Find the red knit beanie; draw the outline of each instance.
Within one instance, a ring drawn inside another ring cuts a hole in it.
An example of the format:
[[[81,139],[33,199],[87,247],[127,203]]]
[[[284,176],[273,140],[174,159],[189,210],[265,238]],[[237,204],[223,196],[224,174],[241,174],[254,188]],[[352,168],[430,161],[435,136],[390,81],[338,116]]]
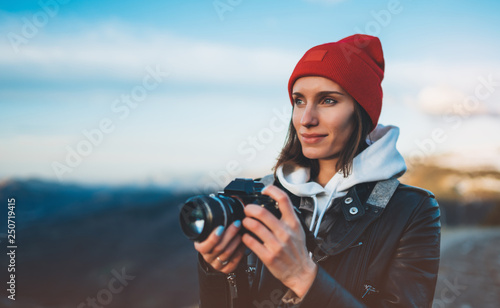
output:
[[[381,85],[384,75],[384,62],[383,53],[380,41],[377,37],[367,35],[357,34],[345,38],[337,42],[329,43],[316,46],[307,51],[297,64],[289,80],[288,89],[291,101],[293,106],[292,91],[293,85],[297,79],[307,76],[319,76],[327,78],[337,83],[355,99],[364,109],[370,117],[375,129],[381,112],[383,94]]]

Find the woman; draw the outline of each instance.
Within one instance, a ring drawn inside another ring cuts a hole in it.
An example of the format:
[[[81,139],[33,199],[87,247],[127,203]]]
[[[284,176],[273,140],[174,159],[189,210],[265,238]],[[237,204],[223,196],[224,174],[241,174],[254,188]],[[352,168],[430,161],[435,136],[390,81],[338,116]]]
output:
[[[246,205],[244,219],[224,228],[219,226],[204,242],[194,244],[199,256],[200,304],[204,307],[431,307],[439,264],[440,226],[438,205],[431,192],[401,184],[396,179],[407,170],[404,160],[395,147],[399,132],[397,127],[377,125],[382,105],[382,92],[381,83],[384,73],[384,60],[379,38],[365,35],[353,35],[337,42],[312,47],[299,61],[291,76],[288,89],[293,108],[292,118],[286,143],[275,166],[274,185],[269,186],[262,192],[278,202],[282,217],[278,219],[258,205]],[[246,233],[242,235],[238,232],[242,226],[256,235],[260,241]],[[252,253],[247,257],[245,253],[247,247]]]

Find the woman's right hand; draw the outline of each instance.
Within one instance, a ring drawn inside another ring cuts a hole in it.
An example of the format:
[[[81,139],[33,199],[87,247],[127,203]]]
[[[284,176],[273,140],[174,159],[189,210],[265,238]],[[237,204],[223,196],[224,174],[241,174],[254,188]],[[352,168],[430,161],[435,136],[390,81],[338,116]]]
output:
[[[216,227],[204,242],[195,242],[194,245],[195,249],[201,254],[206,263],[210,264],[217,271],[228,274],[234,271],[237,267],[244,254],[246,247],[241,241],[241,237],[238,233],[241,227],[241,221],[236,221],[225,230],[223,226]]]

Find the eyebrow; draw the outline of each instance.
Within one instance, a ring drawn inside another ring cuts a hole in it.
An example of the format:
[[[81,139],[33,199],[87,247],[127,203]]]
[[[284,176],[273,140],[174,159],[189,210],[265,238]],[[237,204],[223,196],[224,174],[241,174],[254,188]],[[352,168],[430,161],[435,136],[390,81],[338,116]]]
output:
[[[345,94],[337,91],[321,91],[316,94],[316,97],[326,96],[327,95],[336,94],[340,95],[345,96]],[[301,97],[305,97],[304,96],[302,93],[298,92],[293,92],[292,95]]]

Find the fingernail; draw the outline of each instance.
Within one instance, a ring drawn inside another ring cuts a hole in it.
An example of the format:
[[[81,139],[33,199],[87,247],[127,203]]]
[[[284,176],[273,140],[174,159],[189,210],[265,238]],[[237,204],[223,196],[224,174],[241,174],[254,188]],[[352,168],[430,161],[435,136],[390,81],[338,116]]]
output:
[[[238,228],[241,226],[241,222],[242,221],[238,220],[234,222],[234,226]]]
[[[220,227],[217,227],[216,231],[216,235],[219,236],[221,236],[222,232],[223,234],[224,228],[223,226],[218,226]]]

